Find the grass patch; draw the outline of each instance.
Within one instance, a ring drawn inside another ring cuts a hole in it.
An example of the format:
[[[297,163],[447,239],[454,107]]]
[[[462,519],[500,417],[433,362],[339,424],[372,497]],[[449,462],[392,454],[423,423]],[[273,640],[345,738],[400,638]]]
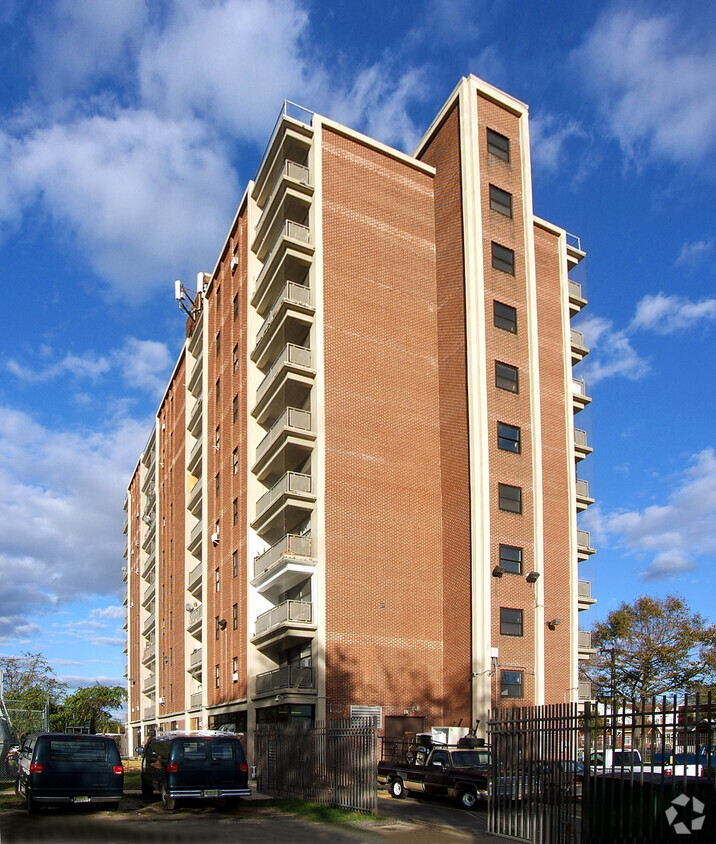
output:
[[[125,767],[124,781],[124,785],[123,787],[125,791],[139,790],[141,787],[141,772],[138,770],[133,770],[127,771]]]
[[[334,807],[314,803],[296,798],[275,798],[259,805],[270,805],[284,812],[301,816],[309,820],[322,822],[337,823],[364,822],[374,816],[363,813],[345,810]]]

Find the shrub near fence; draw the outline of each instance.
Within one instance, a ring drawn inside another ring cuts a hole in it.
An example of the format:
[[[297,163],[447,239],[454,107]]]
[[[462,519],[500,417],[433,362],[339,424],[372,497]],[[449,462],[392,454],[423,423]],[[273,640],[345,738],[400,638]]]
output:
[[[255,760],[257,771],[257,791],[281,797],[295,797],[326,805],[359,812],[377,813],[377,728],[371,723],[356,725],[349,721],[316,722],[311,728],[282,724],[260,725],[255,732]]]

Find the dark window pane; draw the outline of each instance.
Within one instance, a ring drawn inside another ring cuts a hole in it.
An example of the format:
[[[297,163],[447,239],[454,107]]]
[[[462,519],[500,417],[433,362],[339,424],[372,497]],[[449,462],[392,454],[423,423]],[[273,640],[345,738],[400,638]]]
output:
[[[518,574],[522,574],[522,562],[523,548],[501,544],[499,547],[499,564],[505,571]]]
[[[520,487],[503,484],[499,484],[499,509],[519,514],[522,514],[522,490]]]
[[[495,366],[496,378],[496,386],[501,389],[514,393],[519,393],[518,368],[501,362],[496,362]]]
[[[490,208],[508,217],[512,218],[512,195],[494,185],[489,185],[490,199]]]
[[[502,671],[500,677],[500,693],[501,697],[523,698],[523,671]]]
[[[515,274],[515,258],[514,251],[495,242],[492,242],[492,267],[514,276]]]
[[[510,161],[510,156],[509,139],[505,136],[493,130],[488,128],[487,133],[488,152],[506,161]]]
[[[515,308],[494,300],[494,325],[497,327],[515,334],[517,333],[517,313]]]
[[[520,609],[500,608],[500,635],[523,636],[523,611]]]
[[[498,421],[498,449],[505,450],[515,453],[521,453],[521,432],[519,427],[509,425]]]

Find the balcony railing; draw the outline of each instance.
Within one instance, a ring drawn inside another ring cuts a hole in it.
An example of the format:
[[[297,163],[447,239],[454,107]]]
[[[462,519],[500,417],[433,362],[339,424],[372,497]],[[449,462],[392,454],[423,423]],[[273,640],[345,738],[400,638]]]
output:
[[[302,431],[311,431],[312,424],[310,412],[296,408],[288,407],[275,422],[257,446],[256,455],[256,463],[262,458],[280,435],[285,427],[291,428]]]
[[[578,689],[578,694],[579,700],[590,700],[592,697],[592,686],[591,681],[587,680],[579,680]]]
[[[276,240],[267,256],[263,259],[263,269],[257,278],[256,287],[257,291],[263,283],[264,277],[264,273],[272,264],[276,256],[283,244],[284,238],[289,238],[308,247],[312,246],[311,245],[310,227],[287,219],[278,234]]]
[[[201,580],[202,574],[202,564],[200,563],[190,571],[188,581],[188,587],[190,590]]]
[[[203,608],[200,606],[193,608],[188,614],[187,625],[188,629],[192,629],[196,624],[201,622],[203,613]]]
[[[285,556],[292,557],[302,557],[311,558],[311,540],[310,535],[301,536],[292,534],[288,534],[260,555],[256,556],[254,560],[254,578],[270,568]]]
[[[312,366],[312,358],[311,349],[293,344],[287,344],[282,351],[281,351],[257,389],[256,398],[256,403],[260,402],[263,397],[281,369],[286,365],[298,366],[307,370],[310,370]]]
[[[201,429],[203,402],[201,396],[195,403],[189,419],[188,429],[195,437]]]
[[[190,699],[190,709],[195,710],[200,708],[202,704],[202,692],[200,691],[191,694]]]
[[[152,674],[143,682],[142,690],[145,694],[152,690],[156,687],[156,675]]]
[[[190,653],[189,665],[191,669],[201,665],[202,661],[202,648],[199,648]]]
[[[590,497],[589,484],[587,480],[577,478],[576,481],[576,494],[579,504],[585,507],[593,503],[594,499]]]
[[[577,542],[578,548],[586,553],[593,553],[593,552],[590,546],[590,532],[585,530],[577,529]]]
[[[192,553],[201,547],[201,541],[203,529],[202,521],[200,519],[199,522],[195,525],[190,534],[188,548]]]
[[[292,281],[287,281],[279,295],[267,315],[264,323],[257,335],[254,351],[260,347],[263,340],[269,332],[276,317],[285,302],[301,306],[305,308],[311,308],[311,292],[309,287]]]
[[[154,719],[156,711],[156,705],[151,705],[144,708],[143,715],[145,720],[149,720]]]
[[[288,666],[256,675],[256,694],[261,695],[284,689],[314,689],[313,671],[311,667]]]
[[[285,160],[282,165],[277,171],[274,167],[274,174],[269,189],[269,196],[262,205],[263,213],[256,225],[256,229],[259,231],[263,223],[263,216],[272,205],[277,193],[282,187],[281,183],[284,177],[289,179],[303,186],[311,187],[310,174],[309,168],[296,162],[289,160]]]
[[[154,612],[151,612],[146,619],[143,625],[143,632],[146,633],[154,627],[156,619]]]
[[[588,441],[588,436],[585,430],[575,428],[574,431],[575,445],[579,448],[586,450],[590,448]]]
[[[311,475],[294,472],[286,472],[274,486],[258,499],[256,506],[256,518],[258,519],[273,503],[284,495],[310,496],[312,492],[312,479]]]
[[[143,653],[142,662],[146,664],[146,663],[150,662],[155,659],[156,647],[157,646],[153,643],[147,645]]]
[[[312,624],[312,603],[306,601],[290,600],[272,608],[256,618],[256,636],[264,633],[285,623]]]

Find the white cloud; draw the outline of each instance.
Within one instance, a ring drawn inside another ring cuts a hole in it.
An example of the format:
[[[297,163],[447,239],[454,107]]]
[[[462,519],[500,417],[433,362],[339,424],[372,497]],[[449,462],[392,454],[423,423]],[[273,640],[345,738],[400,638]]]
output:
[[[120,420],[103,431],[69,432],[42,427],[25,414],[0,406],[0,569],[3,573],[3,587],[0,591],[0,638],[19,638],[33,634],[28,619],[92,594],[118,593],[121,588],[123,498],[129,474],[146,439],[146,423],[128,419]]]
[[[716,147],[716,87],[712,84],[716,74],[716,45],[710,27],[700,25],[697,15],[644,16],[635,10],[615,6],[604,12],[573,55],[573,60],[585,83],[599,104],[602,118],[627,154],[634,159],[650,156],[691,163],[708,162]]]
[[[47,381],[68,374],[77,377],[89,378],[94,381],[109,371],[111,364],[105,356],[95,357],[89,354],[81,355],[67,354],[63,359],[40,370],[33,370],[11,358],[6,361],[5,365],[8,370],[21,380],[32,383]]]
[[[530,139],[533,165],[536,172],[553,172],[564,167],[564,150],[570,140],[587,138],[587,134],[579,123],[573,119],[559,118],[552,114],[543,113],[532,116],[530,120]]]
[[[615,329],[612,321],[596,316],[589,316],[579,322],[579,330],[583,332],[586,346],[590,349],[590,355],[582,366],[589,385],[611,377],[622,376],[632,380],[638,380],[646,376],[650,370],[649,362],[640,356],[632,345],[629,337],[625,331]]]
[[[716,555],[716,455],[712,447],[692,456],[689,466],[682,475],[679,486],[673,490],[667,504],[650,506],[640,511],[620,511],[600,516],[600,529],[615,539],[618,545],[641,557],[647,556],[652,560],[640,575],[645,580],[662,579],[698,569],[698,559]]]
[[[131,52],[147,23],[148,8],[144,0],[57,0],[50,4],[43,4],[42,13],[34,23],[35,43],[33,53],[34,64],[43,93],[56,97],[66,91],[75,89],[90,81],[94,83],[103,74],[125,72]]]
[[[704,299],[698,302],[693,302],[679,296],[665,294],[661,292],[655,294],[649,294],[642,298],[637,305],[635,316],[631,324],[631,330],[650,330],[662,335],[666,335],[685,330],[699,322],[711,322],[716,321],[716,298]]]
[[[682,266],[697,265],[703,262],[710,254],[713,248],[713,239],[684,243],[675,262],[675,266]]]
[[[115,353],[115,357],[121,368],[123,377],[127,384],[133,388],[142,388],[153,394],[160,396],[164,391],[173,361],[168,347],[165,343],[134,338],[129,338],[123,349]]]
[[[140,298],[150,288],[167,283],[186,266],[195,266],[201,255],[213,267],[216,249],[236,199],[236,176],[221,146],[198,121],[170,122],[148,111],[124,110],[112,118],[98,116],[38,129],[20,140],[4,140],[0,153],[9,185],[0,201],[0,212],[7,219],[17,219],[25,207],[39,198],[56,223],[73,231],[97,275],[112,282],[117,290]]]

